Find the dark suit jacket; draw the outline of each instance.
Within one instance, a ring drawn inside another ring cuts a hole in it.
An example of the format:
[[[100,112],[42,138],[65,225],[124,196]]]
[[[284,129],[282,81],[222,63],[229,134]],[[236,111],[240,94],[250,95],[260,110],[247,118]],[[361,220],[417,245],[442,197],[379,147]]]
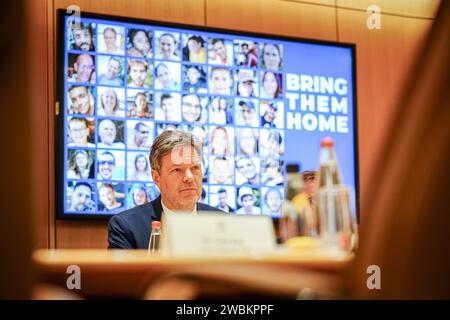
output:
[[[110,249],[147,249],[149,242],[151,230],[151,221],[161,221],[161,215],[163,211],[160,196],[151,202],[122,212],[112,217],[109,222],[108,229],[108,240]],[[202,203],[197,203],[197,211],[213,211],[224,212],[218,209]]]

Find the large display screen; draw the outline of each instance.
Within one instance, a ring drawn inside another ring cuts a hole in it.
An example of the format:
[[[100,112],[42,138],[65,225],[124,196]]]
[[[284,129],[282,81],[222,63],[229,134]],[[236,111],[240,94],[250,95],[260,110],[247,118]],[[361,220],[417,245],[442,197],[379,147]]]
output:
[[[80,18],[67,15],[61,10],[59,17],[58,98],[61,108],[58,120],[57,177],[58,218],[73,218],[106,217],[152,200],[160,194],[152,179],[148,153],[153,141],[162,131],[177,129],[189,131],[200,138],[203,143],[202,167],[203,173],[203,191],[200,201],[236,214],[263,214],[278,218],[281,214],[288,164],[297,164],[301,171],[318,171],[320,140],[325,136],[333,137],[344,183],[353,189],[353,209],[357,208],[357,166],[354,88],[354,47],[349,45],[197,27],[90,14],[82,14]]]

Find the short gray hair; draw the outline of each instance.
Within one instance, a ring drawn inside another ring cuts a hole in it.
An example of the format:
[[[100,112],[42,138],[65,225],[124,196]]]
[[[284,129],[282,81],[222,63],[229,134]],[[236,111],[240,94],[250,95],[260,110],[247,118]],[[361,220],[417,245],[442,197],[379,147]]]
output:
[[[176,147],[189,145],[194,147],[200,158],[201,157],[202,151],[202,145],[199,139],[195,136],[189,132],[178,130],[167,130],[162,133],[155,139],[151,148],[150,155],[149,159],[150,161],[151,168],[159,172],[161,168],[161,161],[162,157],[170,153]]]

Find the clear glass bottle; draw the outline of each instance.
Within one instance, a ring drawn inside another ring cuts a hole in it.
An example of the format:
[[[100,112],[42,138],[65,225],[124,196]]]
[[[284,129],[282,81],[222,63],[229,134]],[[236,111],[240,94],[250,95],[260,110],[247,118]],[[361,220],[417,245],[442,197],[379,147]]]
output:
[[[319,220],[319,232],[321,241],[323,245],[344,250],[352,250],[354,246],[355,237],[357,233],[356,228],[356,224],[352,212],[350,201],[350,189],[342,184],[342,178],[334,148],[334,140],[328,137],[321,140],[321,148],[319,160],[320,166],[318,184],[315,196],[316,209]]]
[[[161,234],[161,222],[159,221],[152,221],[151,226],[151,232],[148,250],[149,253],[159,253],[159,245]]]

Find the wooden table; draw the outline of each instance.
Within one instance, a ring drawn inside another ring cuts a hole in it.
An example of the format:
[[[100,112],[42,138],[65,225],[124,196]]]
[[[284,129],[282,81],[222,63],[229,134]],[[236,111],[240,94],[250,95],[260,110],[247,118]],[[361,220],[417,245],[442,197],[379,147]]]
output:
[[[289,251],[282,249],[273,254],[260,256],[196,257],[170,257],[149,255],[146,250],[86,250],[63,249],[59,250],[39,250],[34,252],[33,257],[38,276],[40,282],[52,284],[66,289],[66,281],[71,274],[67,274],[67,268],[72,265],[79,266],[81,273],[81,290],[72,290],[84,297],[119,298],[142,298],[151,286],[162,279],[166,279],[174,276],[192,279],[201,279],[223,285],[236,290],[250,290],[272,294],[276,296],[290,296],[298,292],[305,287],[324,292],[331,292],[339,289],[341,285],[341,274],[352,260],[353,256],[349,253],[312,249]]]

